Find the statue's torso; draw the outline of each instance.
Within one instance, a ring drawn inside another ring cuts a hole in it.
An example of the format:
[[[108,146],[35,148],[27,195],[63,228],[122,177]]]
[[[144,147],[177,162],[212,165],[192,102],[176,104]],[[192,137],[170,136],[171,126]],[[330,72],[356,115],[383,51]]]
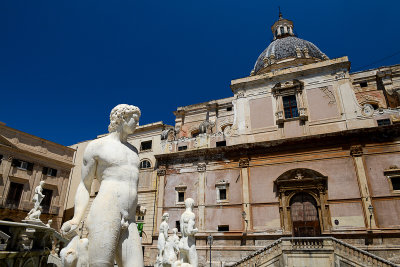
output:
[[[118,141],[106,137],[96,140],[94,157],[97,163],[95,177],[101,182],[100,189],[93,204],[97,205],[104,211],[110,208],[113,209],[118,209],[122,213],[128,214],[131,218],[135,216],[137,203],[137,196],[138,178],[139,172],[138,168],[139,162],[139,158],[133,146],[129,144],[124,144]]]

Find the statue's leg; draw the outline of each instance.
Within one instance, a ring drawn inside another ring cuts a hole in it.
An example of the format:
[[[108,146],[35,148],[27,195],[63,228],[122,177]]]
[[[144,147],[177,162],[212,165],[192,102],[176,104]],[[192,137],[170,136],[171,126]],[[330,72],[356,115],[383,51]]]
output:
[[[196,249],[196,248],[194,245],[189,248],[189,253],[188,257],[189,259],[189,263],[190,263],[192,267],[197,267],[198,265],[198,257]]]
[[[110,267],[114,266],[114,261],[118,242],[118,238],[120,233],[121,225],[119,212],[115,214],[109,210],[105,215],[103,211],[97,214],[91,210],[91,214],[89,214],[88,228],[89,232],[88,238],[89,240],[89,267]]]
[[[116,259],[119,267],[143,267],[144,265],[142,247],[140,237],[138,232],[136,223],[130,223],[127,229],[122,230],[117,249],[117,255]]]

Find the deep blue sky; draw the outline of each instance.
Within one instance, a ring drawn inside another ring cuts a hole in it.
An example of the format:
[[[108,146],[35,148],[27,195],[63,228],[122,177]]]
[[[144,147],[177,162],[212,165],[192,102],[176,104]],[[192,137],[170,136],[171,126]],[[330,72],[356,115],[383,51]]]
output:
[[[279,4],[285,18],[293,20],[296,33],[301,38],[311,41],[331,58],[347,55],[352,63],[352,71],[400,63],[400,53],[383,61],[375,62],[400,51],[400,37],[399,20],[400,1],[352,1],[344,0],[334,1],[200,0],[145,1],[123,0],[34,0],[2,0],[0,4],[0,83],[1,92],[0,120],[9,126],[61,144],[68,145],[92,138],[107,131],[109,111],[118,103],[136,104],[142,111],[141,125],[161,120],[171,125],[175,122],[173,112],[177,107],[231,96],[230,79],[248,76],[258,56],[268,45],[272,38],[270,27],[278,17]]]

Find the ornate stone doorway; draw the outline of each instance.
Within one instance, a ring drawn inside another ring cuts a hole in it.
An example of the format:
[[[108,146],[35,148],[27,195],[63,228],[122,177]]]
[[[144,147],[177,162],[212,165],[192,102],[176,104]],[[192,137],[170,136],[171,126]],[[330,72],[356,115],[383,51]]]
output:
[[[320,229],[320,224],[318,214],[317,204],[314,198],[310,195],[306,193],[298,193],[291,198],[290,202],[291,218],[292,224],[293,236],[300,237],[306,237],[319,236],[321,232]]]
[[[276,191],[279,198],[279,205],[282,229],[285,236],[318,236],[322,233],[326,234],[330,232],[330,223],[329,206],[327,202],[327,179],[329,178],[314,170],[302,168],[288,170],[275,180]]]

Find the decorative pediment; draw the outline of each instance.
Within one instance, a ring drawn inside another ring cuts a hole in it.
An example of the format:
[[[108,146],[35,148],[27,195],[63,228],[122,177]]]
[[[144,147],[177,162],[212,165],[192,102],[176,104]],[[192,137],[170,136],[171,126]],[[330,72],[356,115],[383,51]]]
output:
[[[283,83],[278,82],[272,89],[272,92],[275,96],[284,94],[288,93],[289,94],[294,94],[295,92],[302,91],[304,87],[304,83],[296,79],[294,79],[294,80]]]
[[[299,169],[294,169],[287,171],[278,177],[275,182],[278,188],[282,189],[286,189],[311,188],[323,188],[325,191],[327,187],[327,177],[316,171],[310,169],[302,168],[297,168]]]

